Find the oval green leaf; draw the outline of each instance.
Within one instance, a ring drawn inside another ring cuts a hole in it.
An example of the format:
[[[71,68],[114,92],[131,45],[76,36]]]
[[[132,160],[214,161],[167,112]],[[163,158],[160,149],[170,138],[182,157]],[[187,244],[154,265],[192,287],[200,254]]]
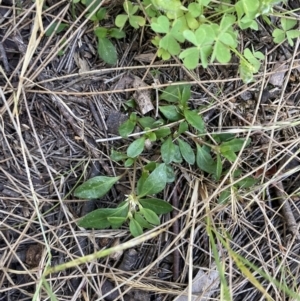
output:
[[[118,59],[117,54],[116,48],[115,47],[109,39],[105,38],[100,38],[102,39],[98,39],[98,52],[99,56],[102,60],[108,64],[112,65],[116,64]]]
[[[200,116],[196,113],[198,112],[187,110],[184,111],[184,115],[185,117],[187,122],[192,126],[197,129],[200,133],[204,133],[205,131],[205,124],[201,116]]]
[[[189,144],[184,141],[180,139],[178,139],[179,148],[182,156],[186,162],[192,165],[195,163],[195,155],[193,150]]]
[[[140,189],[141,191],[139,195],[139,198],[149,194],[154,194],[158,193],[164,189],[166,185],[167,181],[166,165],[163,163],[158,166],[143,183],[141,188]]]
[[[152,198],[147,199],[143,199],[139,200],[140,203],[143,207],[151,210],[157,214],[165,214],[171,212],[173,209],[172,205],[169,203],[163,200],[154,198]]]
[[[158,225],[160,224],[160,220],[156,213],[153,211],[149,209],[145,208],[144,208],[140,210],[140,212],[145,218],[148,222],[154,225]]]
[[[209,152],[204,149],[204,147],[200,147],[197,143],[197,154],[196,158],[197,166],[202,170],[210,174],[216,174],[216,163],[211,156]]]
[[[177,121],[181,119],[182,117],[182,115],[178,112],[178,108],[176,106],[172,105],[169,105],[165,106],[159,106],[159,109],[160,111],[168,120],[173,121]]]
[[[103,229],[110,227],[110,223],[107,218],[111,216],[116,213],[116,209],[106,208],[105,209],[101,209],[95,210],[86,215],[77,222],[78,226],[86,228]]]
[[[121,177],[114,177],[99,176],[92,178],[76,188],[74,192],[74,195],[79,198],[86,199],[96,199],[101,197],[105,195],[111,188],[120,178]]]
[[[134,158],[141,154],[143,151],[145,143],[145,137],[141,137],[130,144],[127,150],[127,153],[128,157]]]
[[[142,234],[143,232],[143,230],[140,224],[133,218],[130,220],[129,227],[130,231],[133,236],[136,237]]]
[[[172,141],[172,138],[170,137],[168,137],[162,145],[161,148],[161,153],[163,161],[167,164],[171,163],[173,161],[175,152],[175,146]]]
[[[135,213],[134,218],[139,224],[142,228],[150,229],[154,227],[148,223],[142,215],[138,212],[136,212],[136,215]]]
[[[119,130],[119,134],[123,137],[127,137],[128,135],[132,133],[135,127],[136,123],[129,119],[127,120],[123,123],[120,126],[118,130]]]

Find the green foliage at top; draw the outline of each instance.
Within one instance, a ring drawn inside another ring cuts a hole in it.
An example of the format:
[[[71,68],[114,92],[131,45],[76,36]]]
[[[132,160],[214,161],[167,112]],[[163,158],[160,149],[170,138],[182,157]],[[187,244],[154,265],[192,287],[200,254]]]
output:
[[[233,53],[237,55],[240,59],[240,63],[239,67],[240,75],[245,83],[253,81],[253,75],[258,72],[261,62],[264,58],[263,54],[254,50],[248,48],[244,49],[244,53],[237,53],[238,37],[239,30],[243,30],[247,29],[258,30],[257,18],[262,15],[266,20],[269,15],[273,13],[273,6],[281,2],[276,0],[240,0],[233,3],[229,0],[219,2],[207,0],[182,1],[178,0],[142,0],[143,9],[146,13],[148,18],[151,18],[150,27],[157,35],[152,39],[152,43],[158,48],[158,56],[165,60],[169,59],[174,55],[182,59],[185,67],[192,70],[201,64],[205,69],[211,63],[216,61],[223,64],[230,62]],[[293,39],[300,35],[298,30],[291,29],[296,25],[296,20],[286,18],[282,18],[281,23],[282,29],[275,29],[273,33],[274,42],[279,43],[288,38],[289,45],[293,45]],[[138,18],[135,14],[139,9],[134,6],[127,0],[124,1],[124,9],[128,15],[119,15],[116,19],[116,25],[122,29],[126,21],[133,17]],[[133,22],[133,27],[143,26],[141,22]],[[190,44],[183,44],[188,41]]]
[[[259,30],[257,18],[261,16],[269,25],[274,27],[268,18],[273,12],[274,5],[284,2],[276,0],[241,0],[237,1],[225,0],[221,1],[199,0],[182,1],[178,0],[143,0],[137,5],[128,0],[124,0],[123,5],[124,12],[116,16],[115,21],[116,28],[95,27],[95,33],[98,39],[98,54],[105,62],[112,65],[116,64],[118,58],[116,49],[111,39],[120,39],[126,37],[123,28],[128,24],[135,29],[146,25],[146,19],[150,20],[150,28],[156,34],[151,42],[158,48],[158,56],[165,60],[169,60],[173,56],[178,56],[183,62],[184,66],[188,69],[193,69],[200,65],[205,68],[210,64],[214,62],[225,64],[230,62],[234,53],[240,59],[239,70],[240,76],[246,84],[252,81],[254,74],[258,72],[264,56],[262,53],[249,48],[243,49],[243,53],[238,53],[239,32],[246,29]],[[287,39],[288,43],[293,46],[293,39],[300,36],[300,31],[295,28],[297,20],[287,15],[280,18],[280,28],[275,28],[272,35],[275,43],[280,43]],[[101,7],[101,0],[81,0],[80,2],[86,6],[88,12],[85,17],[96,23],[101,22],[107,15],[106,9]],[[80,0],[73,0],[77,4]]]

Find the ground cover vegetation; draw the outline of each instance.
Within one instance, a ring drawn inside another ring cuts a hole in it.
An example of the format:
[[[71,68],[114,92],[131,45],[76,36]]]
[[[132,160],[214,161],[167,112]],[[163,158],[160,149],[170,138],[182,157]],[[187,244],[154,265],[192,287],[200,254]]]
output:
[[[21,300],[188,300],[187,295],[198,300],[216,299],[233,300],[299,300],[299,141],[299,58],[298,1],[250,0],[198,1],[160,0],[115,1],[105,0],[75,0],[68,2],[44,1],[12,3],[8,0],[0,4],[1,116],[1,217],[0,258],[3,269],[0,273],[2,299]]]

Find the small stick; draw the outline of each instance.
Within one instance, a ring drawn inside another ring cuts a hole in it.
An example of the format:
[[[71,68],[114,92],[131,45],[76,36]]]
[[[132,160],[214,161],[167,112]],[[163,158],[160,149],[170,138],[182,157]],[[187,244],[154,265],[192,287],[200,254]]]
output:
[[[179,252],[179,251],[177,247],[173,252],[173,280],[176,281],[178,280],[179,276],[180,255]],[[177,191],[177,183],[174,188],[173,194],[172,197],[172,204],[174,208],[172,212],[172,218],[176,218],[178,214],[178,211],[177,211],[179,204],[178,196]],[[172,230],[175,237],[177,237],[179,233],[179,226],[178,219],[176,219],[173,224],[172,226]]]
[[[282,210],[282,213],[286,222],[288,228],[292,233],[297,240],[300,241],[300,233],[299,235],[297,224],[291,208],[289,203],[288,196],[285,192],[283,186],[282,182],[281,180],[274,184],[274,185],[276,193],[280,206]]]

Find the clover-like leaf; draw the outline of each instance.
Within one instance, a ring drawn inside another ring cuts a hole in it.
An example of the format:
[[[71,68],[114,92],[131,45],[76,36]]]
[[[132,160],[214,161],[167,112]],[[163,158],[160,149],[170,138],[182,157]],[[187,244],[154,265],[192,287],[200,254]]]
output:
[[[90,179],[76,188],[74,192],[74,195],[79,198],[86,199],[96,199],[101,197],[105,195],[111,188],[120,178],[121,177],[111,177],[101,176],[97,176],[95,177]]]
[[[130,16],[129,18],[129,22],[132,27],[136,29],[145,25],[145,18],[144,18],[140,16]]]
[[[162,15],[157,18],[156,21],[152,21],[150,26],[152,30],[158,33],[168,33],[170,29],[170,24],[169,19],[165,16]]]
[[[119,16],[118,14],[116,18],[115,19],[115,25],[120,28],[123,28],[125,25],[129,17],[127,16],[129,15],[121,14]]]

